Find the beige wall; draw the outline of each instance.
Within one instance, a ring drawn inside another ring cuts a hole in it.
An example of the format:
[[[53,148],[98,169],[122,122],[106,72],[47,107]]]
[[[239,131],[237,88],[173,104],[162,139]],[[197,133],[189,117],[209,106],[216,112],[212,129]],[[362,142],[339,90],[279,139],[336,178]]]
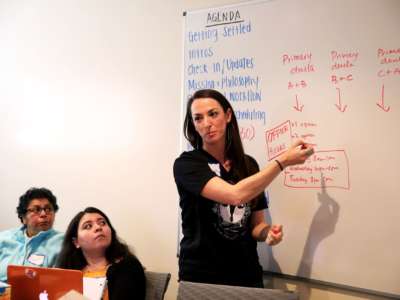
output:
[[[2,207],[0,214],[0,230],[18,225],[15,209],[18,197],[30,186],[45,186],[53,190],[58,197],[61,208],[57,216],[56,228],[64,231],[71,217],[79,210],[89,205],[97,206],[107,212],[121,237],[129,243],[148,270],[173,273],[166,299],[175,299],[177,291],[177,261],[176,257],[177,235],[178,198],[172,175],[172,164],[178,153],[179,133],[181,129],[179,109],[181,100],[183,11],[231,3],[230,1],[212,0],[169,1],[165,0],[116,0],[112,1],[100,0],[36,0],[1,0],[0,5],[0,37],[2,41],[0,52],[0,67],[2,117],[0,123],[0,154],[2,165],[0,172],[0,196]],[[335,291],[328,291],[311,287],[310,299],[373,299]]]

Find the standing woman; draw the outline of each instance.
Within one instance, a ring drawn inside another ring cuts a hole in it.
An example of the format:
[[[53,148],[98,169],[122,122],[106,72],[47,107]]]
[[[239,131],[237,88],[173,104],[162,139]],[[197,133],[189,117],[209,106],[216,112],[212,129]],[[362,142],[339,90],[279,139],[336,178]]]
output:
[[[255,160],[244,153],[237,122],[231,105],[222,94],[214,90],[199,90],[188,100],[184,126],[184,135],[193,147],[193,151],[183,152],[174,164],[174,175],[180,198],[180,206],[182,210],[182,225],[183,237],[180,245],[179,268],[179,280],[197,282],[254,287],[263,287],[262,272],[257,253],[257,241],[264,241],[271,246],[280,243],[283,235],[281,225],[268,225],[265,220],[264,211],[267,207],[267,203],[264,190],[286,166],[303,163],[313,152],[313,148],[301,141],[297,141],[286,151],[260,171]]]
[[[145,299],[145,279],[144,270],[140,262],[130,251],[127,245],[121,242],[118,238],[115,230],[111,224],[109,218],[99,209],[93,207],[89,207],[78,213],[72,220],[69,225],[64,239],[62,249],[58,261],[58,267],[68,269],[83,270],[83,277],[100,278],[106,278],[107,285],[104,291],[102,299],[109,300]]]

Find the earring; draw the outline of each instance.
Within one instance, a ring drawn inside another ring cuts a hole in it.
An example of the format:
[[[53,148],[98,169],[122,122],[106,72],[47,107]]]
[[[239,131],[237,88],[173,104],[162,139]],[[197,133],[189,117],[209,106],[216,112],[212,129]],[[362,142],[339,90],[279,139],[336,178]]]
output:
[[[77,239],[76,238],[72,238],[72,241],[75,247],[78,249],[80,248],[79,244],[77,244]]]

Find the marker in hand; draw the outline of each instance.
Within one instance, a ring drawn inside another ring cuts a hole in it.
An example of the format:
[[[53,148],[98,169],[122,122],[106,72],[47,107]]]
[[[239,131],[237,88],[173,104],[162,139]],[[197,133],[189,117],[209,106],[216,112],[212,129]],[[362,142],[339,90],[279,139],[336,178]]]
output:
[[[282,238],[282,225],[273,225],[269,232],[268,233],[267,237],[266,242],[268,245],[274,245],[280,242]]]
[[[303,150],[307,149],[306,154],[308,156],[312,156],[310,155],[314,154],[314,149],[311,147],[316,145],[314,144],[302,144],[300,149]]]

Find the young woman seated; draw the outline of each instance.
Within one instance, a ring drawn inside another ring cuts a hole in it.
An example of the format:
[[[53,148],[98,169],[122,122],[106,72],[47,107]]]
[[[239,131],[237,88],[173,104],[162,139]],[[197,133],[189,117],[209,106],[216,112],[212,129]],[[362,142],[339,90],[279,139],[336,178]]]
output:
[[[89,207],[78,213],[71,221],[66,232],[61,251],[58,260],[58,267],[68,269],[75,269],[83,271],[85,277],[106,278],[106,287],[104,290],[102,300],[109,300],[145,299],[145,280],[144,269],[139,261],[129,249],[128,246],[119,240],[115,230],[111,224],[109,218],[99,209],[93,207]]]

